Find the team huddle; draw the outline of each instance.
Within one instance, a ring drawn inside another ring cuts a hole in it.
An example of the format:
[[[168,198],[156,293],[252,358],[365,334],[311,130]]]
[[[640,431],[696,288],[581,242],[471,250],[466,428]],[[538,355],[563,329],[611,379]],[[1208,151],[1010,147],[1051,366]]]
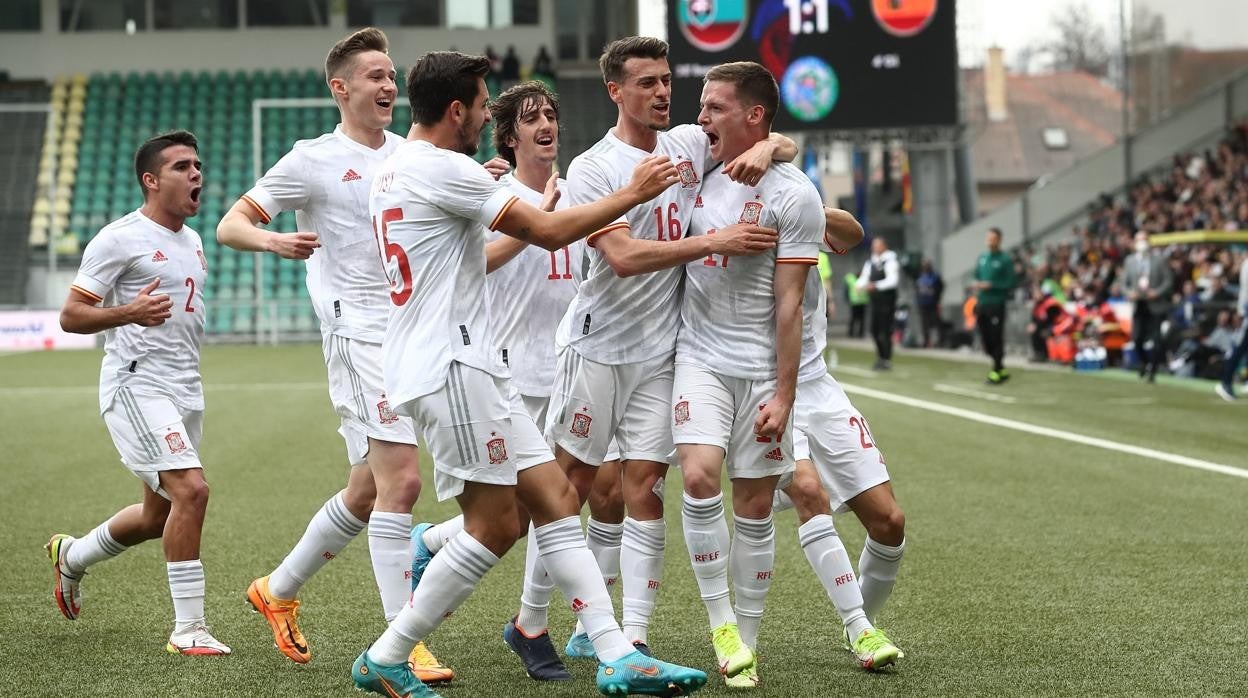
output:
[[[758,639],[775,556],[774,510],[795,508],[801,545],[844,625],[843,647],[868,671],[894,664],[903,654],[872,622],[893,588],[904,547],[904,520],[871,431],[824,364],[827,299],[815,267],[821,250],[843,250],[860,242],[863,229],[845,212],[828,208],[794,160],[796,144],[769,129],[779,102],[775,78],[756,63],[724,63],[706,74],[697,124],[670,126],[671,77],[665,41],[639,36],[611,42],[599,62],[618,115],[616,126],[557,178],[560,100],[540,82],[521,83],[488,100],[486,57],[431,51],[405,76],[413,123],[406,139],[388,131],[398,90],[385,34],[370,27],[337,42],[326,59],[326,80],[342,117],[334,132],[296,144],[221,219],[216,238],[230,247],[308,261],[308,290],[321,326],[330,391],[350,465],[346,486],[326,501],[280,565],[248,586],[247,599],[269,624],[277,649],[299,664],[312,658],[298,623],[300,588],[364,529],[387,629],[353,664],[355,686],[387,696],[427,696],[455,675],[423,644],[518,539],[526,538],[525,576],[515,615],[503,625],[503,638],[535,681],[572,680],[550,636],[546,613],[556,586],[577,618],[563,655],[598,662],[597,689],[605,695],[682,695],[704,686],[707,673],[656,659],[647,634],[662,584],[666,529],[664,490],[670,464],[680,467],[683,491],[680,524],[707,617],[718,670],[728,687],[759,687]],[[82,576],[89,567],[153,537],[163,539],[176,622],[166,650],[187,655],[229,655],[204,620],[205,581],[198,551],[208,494],[198,454],[204,405],[198,367],[207,263],[198,234],[184,223],[198,212],[202,181],[195,137],[183,130],[151,138],[135,155],[144,206],[102,229],[89,243],[61,316],[67,332],[106,332],[99,407],[124,464],[143,481],[143,498],[79,538],[57,533],[48,543],[58,607],[71,621],[80,614]],[[412,511],[421,490],[418,436],[429,450],[438,500],[455,497],[463,513],[447,522],[413,524]],[[852,509],[869,534],[856,573],[833,525],[832,513]],[[482,166],[473,159],[485,123],[492,121],[498,157]],[[276,233],[259,226],[292,209],[300,232]],[[732,531],[726,523],[723,470],[731,481]],[[619,622],[608,590],[623,589]]]

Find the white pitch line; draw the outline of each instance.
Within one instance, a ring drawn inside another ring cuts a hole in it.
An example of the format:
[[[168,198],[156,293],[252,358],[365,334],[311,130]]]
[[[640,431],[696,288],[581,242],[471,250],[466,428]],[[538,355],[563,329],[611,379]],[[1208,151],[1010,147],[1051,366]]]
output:
[[[948,384],[938,383],[932,386],[936,391],[1002,403],[1013,404],[1019,402],[1016,398],[1012,396],[990,393]]]
[[[234,383],[204,384],[205,392],[243,392],[266,391],[276,392],[300,390],[326,389],[326,383],[294,382],[290,383]],[[81,385],[79,386],[31,386],[0,388],[0,397],[14,397],[60,395],[95,395],[99,392],[97,386]]]
[[[845,373],[865,378],[876,379],[878,374],[874,371],[853,366],[840,365],[830,368],[830,372],[834,374],[839,373]]]
[[[1231,476],[1248,479],[1248,470],[1181,455],[1055,429],[985,414],[979,412],[849,384],[841,383],[842,388],[847,392],[924,410],[935,412],[995,426],[1142,457]]]

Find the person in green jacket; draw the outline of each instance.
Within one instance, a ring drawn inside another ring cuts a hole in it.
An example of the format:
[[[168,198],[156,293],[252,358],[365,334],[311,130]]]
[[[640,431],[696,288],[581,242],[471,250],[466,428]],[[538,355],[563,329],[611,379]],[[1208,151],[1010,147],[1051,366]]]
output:
[[[1012,257],[1001,251],[1002,232],[997,228],[991,228],[987,234],[987,251],[981,254],[977,260],[974,277],[977,295],[976,316],[984,350],[992,360],[992,367],[987,376],[987,383],[995,385],[1000,384],[1009,379],[1010,375],[1003,365],[1004,345],[1004,333],[1006,318],[1006,300],[1017,283]]]

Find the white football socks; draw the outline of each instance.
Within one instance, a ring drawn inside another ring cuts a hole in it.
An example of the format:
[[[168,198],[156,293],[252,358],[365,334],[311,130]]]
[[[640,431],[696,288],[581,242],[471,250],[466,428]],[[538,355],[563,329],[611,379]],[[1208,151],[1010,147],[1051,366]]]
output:
[[[541,561],[541,556],[533,526],[530,524],[526,545],[525,570],[520,609],[516,621],[516,626],[527,636],[534,637],[546,630],[548,625],[548,605],[554,589],[554,584]]]
[[[424,530],[421,535],[422,541],[431,554],[435,554],[442,549],[449,540],[463,530],[464,520],[462,513],[448,520],[432,526]]]
[[[382,635],[366,653],[374,662],[384,665],[397,665],[406,662],[413,647],[435,629],[466,600],[480,580],[500,559],[468,533],[451,538],[440,553],[431,560],[417,589],[412,593],[411,602],[404,607]]]
[[[868,537],[865,542],[859,561],[859,576],[864,612],[872,622],[887,600],[895,583],[905,546],[904,538],[899,546],[889,546],[879,543]]]
[[[863,597],[854,575],[848,555],[835,529],[832,517],[826,514],[813,517],[798,529],[799,541],[812,568],[824,587],[851,639],[856,639],[862,632],[872,627],[863,609]]]
[[[739,632],[743,642],[752,649],[756,648],[766,597],[772,581],[775,552],[775,541],[773,520],[770,514],[764,519],[749,519],[738,516],[734,517],[734,532],[729,562],[729,567],[735,593],[735,611]]]
[[[74,540],[70,545],[64,556],[65,565],[72,574],[80,576],[89,566],[117,556],[126,551],[128,547],[116,542],[108,528],[111,519],[100,524],[85,536]]]
[[[343,548],[364,529],[366,522],[358,520],[347,508],[341,491],[327,501],[313,517],[302,536],[281,563],[269,574],[269,591],[276,599],[295,599],[302,585],[330,560],[339,554]]]
[[[685,492],[682,507],[684,536],[701,596],[706,606],[711,628],[716,628],[724,624],[737,622],[729,597],[728,572],[728,558],[730,550],[730,537],[724,514],[722,494],[706,499],[695,499]]]
[[[623,628],[628,641],[634,643],[648,643],[648,625],[653,614],[660,585],[665,553],[666,526],[663,519],[644,521],[626,517],[624,521],[621,542],[620,563],[622,586]]]
[[[592,553],[587,548],[579,517],[574,515],[538,527],[530,534],[535,537],[541,554],[541,562],[570,605],[594,646],[599,661],[603,663],[614,662],[636,650],[626,638],[615,620],[613,606]]]
[[[204,622],[205,578],[201,560],[191,560],[189,561],[167,562],[168,581],[175,614],[175,634],[186,631]]]
[[[379,512],[373,511],[368,524],[368,541],[373,570],[382,603],[384,615],[387,621],[393,620],[404,606],[410,595],[411,541],[412,517],[410,513]]]

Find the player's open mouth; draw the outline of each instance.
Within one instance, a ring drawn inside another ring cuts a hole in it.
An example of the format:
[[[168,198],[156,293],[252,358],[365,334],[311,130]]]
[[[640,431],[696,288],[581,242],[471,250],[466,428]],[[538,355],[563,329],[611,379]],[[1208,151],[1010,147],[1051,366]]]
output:
[[[390,109],[393,104],[393,100],[383,99],[378,99],[375,103],[383,109]]]
[[[720,139],[715,133],[705,132],[707,137],[710,145],[713,147],[717,145]]]
[[[192,201],[197,204],[199,203],[200,195],[203,187],[193,187],[190,191],[190,197]]]
[[[549,134],[543,134],[536,137],[535,142],[540,146],[545,146],[552,145],[554,140],[553,135]]]
[[[654,111],[664,115],[668,114],[670,106],[668,103],[664,103],[660,104],[657,104],[652,107]]]

